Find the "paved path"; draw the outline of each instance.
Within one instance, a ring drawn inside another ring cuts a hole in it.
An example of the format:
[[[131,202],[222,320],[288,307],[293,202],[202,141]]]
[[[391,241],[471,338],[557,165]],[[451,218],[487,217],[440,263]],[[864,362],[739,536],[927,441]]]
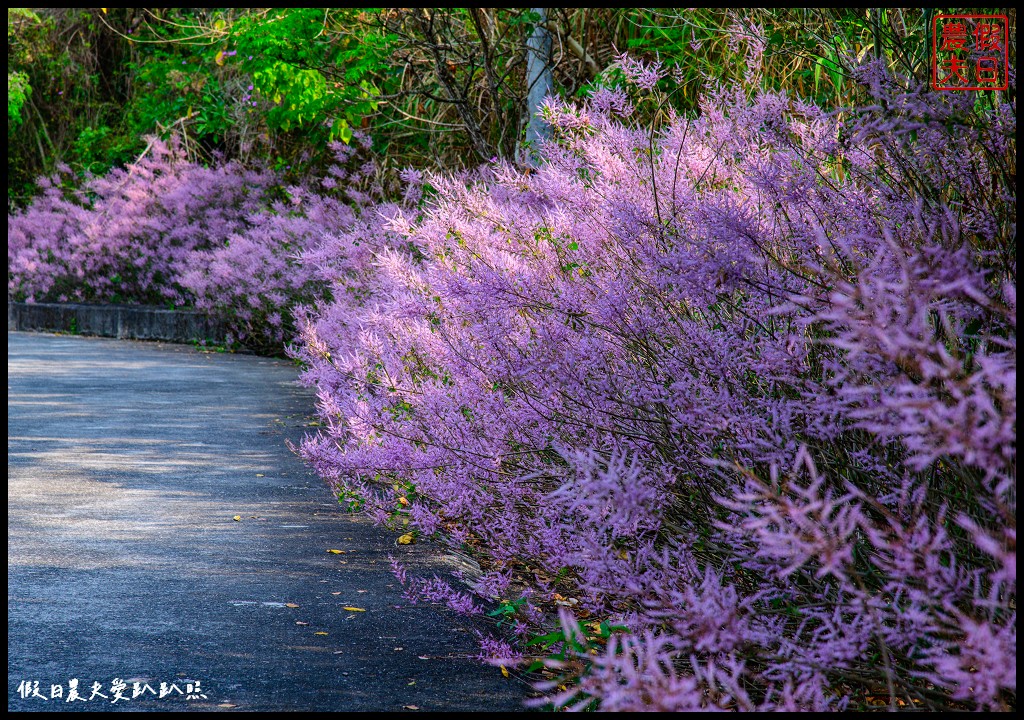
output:
[[[341,510],[325,486],[286,449],[285,439],[300,440],[312,406],[311,394],[295,385],[296,370],[289,363],[264,358],[199,353],[186,347],[78,337],[9,333],[9,709],[289,710],[520,710],[524,688],[466,657],[478,647],[464,620],[436,607],[408,608],[387,565],[388,554],[402,558],[414,574],[450,570],[444,555],[426,546],[396,547],[393,535]],[[40,694],[50,698],[52,685],[60,685],[66,701],[71,678],[78,678],[78,692],[89,698],[94,681],[108,698],[73,703],[22,696],[23,681],[38,681]],[[153,697],[144,688],[175,684],[184,692],[197,680],[204,698]],[[110,704],[112,681],[127,680],[127,698],[137,681],[144,697]]]

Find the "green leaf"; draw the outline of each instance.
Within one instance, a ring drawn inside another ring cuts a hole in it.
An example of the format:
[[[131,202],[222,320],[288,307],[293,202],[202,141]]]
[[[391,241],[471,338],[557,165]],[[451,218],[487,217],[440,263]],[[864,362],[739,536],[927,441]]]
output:
[[[546,648],[555,643],[564,641],[563,633],[559,630],[548,634],[536,637],[527,642],[525,646],[540,645],[545,648]]]
[[[353,136],[353,132],[351,128],[348,123],[341,119],[342,126],[339,132],[341,140],[346,143],[346,144],[350,142]]]

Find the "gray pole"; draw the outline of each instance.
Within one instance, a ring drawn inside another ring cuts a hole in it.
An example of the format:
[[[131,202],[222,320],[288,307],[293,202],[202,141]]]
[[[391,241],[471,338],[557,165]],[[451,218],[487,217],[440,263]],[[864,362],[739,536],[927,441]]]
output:
[[[526,70],[527,88],[527,108],[529,119],[524,142],[520,149],[520,161],[535,165],[538,161],[537,149],[541,141],[552,137],[551,128],[538,114],[545,97],[552,93],[553,81],[551,66],[552,38],[547,26],[547,9],[534,7],[533,11],[539,18],[527,43],[527,66]]]

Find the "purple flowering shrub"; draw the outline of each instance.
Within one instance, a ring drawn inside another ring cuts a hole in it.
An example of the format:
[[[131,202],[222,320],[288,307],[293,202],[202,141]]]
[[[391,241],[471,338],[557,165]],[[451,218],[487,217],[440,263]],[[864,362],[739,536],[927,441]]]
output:
[[[357,223],[361,208],[378,195],[374,167],[358,157],[369,145],[334,145],[336,160],[324,178],[285,188],[276,172],[246,168],[234,162],[205,167],[189,160],[177,138],[168,143],[153,139],[149,151],[134,164],[88,180],[79,189],[72,188],[66,166],[54,177],[40,180],[44,191],[28,209],[8,216],[9,293],[16,299],[39,301],[132,302],[196,307],[224,320],[236,339],[261,350],[279,347],[293,335],[292,307],[324,297],[325,283],[317,264],[301,262],[305,254],[315,255],[329,228],[340,233]]]
[[[245,230],[231,235],[225,243],[213,244],[189,255],[189,268],[179,278],[198,308],[230,321],[237,335],[251,345],[278,348],[295,336],[294,317],[299,308],[327,298],[336,276],[347,272],[347,266],[357,264],[353,252],[341,253],[333,236],[363,233],[377,221],[376,209],[364,212],[373,200],[378,199],[382,191],[376,183],[376,166],[363,157],[369,148],[368,138],[360,136],[355,145],[331,144],[335,159],[324,178],[309,178],[302,184],[279,188],[284,197],[269,199],[265,208],[247,217]],[[329,262],[324,249],[330,247],[332,251]]]
[[[305,458],[340,490],[359,493],[373,517],[472,550],[485,570],[474,589],[509,610],[487,647],[547,660],[549,700],[571,708],[638,709],[843,709],[878,699],[895,707],[1006,709],[1015,705],[1015,104],[979,114],[968,96],[904,93],[884,78],[872,77],[877,105],[838,117],[780,95],[714,92],[697,119],[670,116],[658,130],[630,125],[635,100],[621,90],[600,90],[584,106],[551,102],[545,111],[557,130],[544,164],[528,173],[498,162],[473,175],[430,178],[433,194],[420,202],[420,176],[407,175],[407,205],[382,208],[377,227],[356,228],[321,246],[321,265],[340,256],[332,300],[302,311],[300,355],[317,390],[325,430],[302,446]],[[413,580],[395,570],[412,596],[480,609],[442,581]],[[555,625],[558,641],[526,644]]]
[[[102,176],[89,178],[80,189],[70,189],[70,168],[62,167],[54,177],[40,179],[43,193],[28,209],[8,216],[9,293],[29,301],[51,300],[165,302],[183,303],[186,294],[178,279],[189,267],[189,256],[198,249],[224,244],[231,235],[247,229],[246,217],[263,209],[266,193],[277,180],[270,172],[246,171],[231,163],[208,169],[187,160],[180,143],[153,140],[149,150],[135,163]]]

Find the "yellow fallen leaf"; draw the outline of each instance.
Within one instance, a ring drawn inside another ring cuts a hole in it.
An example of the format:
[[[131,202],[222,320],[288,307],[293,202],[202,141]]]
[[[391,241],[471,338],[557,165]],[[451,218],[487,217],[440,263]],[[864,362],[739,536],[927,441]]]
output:
[[[265,477],[265,474],[259,473],[258,474],[257,472],[256,477]]]
[[[344,551],[343,551],[336,549],[328,549],[327,553],[328,552],[334,554],[344,554]]]
[[[402,505],[404,506],[408,506],[410,504],[407,498],[403,496],[398,498],[398,502]]]
[[[354,612],[366,612],[366,610],[362,608],[351,606],[344,606],[343,609],[347,611]]]
[[[242,519],[240,515],[237,515],[233,517],[233,520],[237,522],[241,521],[241,519]]]
[[[406,533],[398,538],[397,541],[398,544],[403,545],[413,544],[415,540],[413,533]]]
[[[297,608],[301,607],[297,604],[293,603],[286,603],[285,606],[289,608]]]
[[[327,632],[321,631],[316,631],[314,634],[318,636],[327,636],[328,634]]]
[[[509,678],[510,675],[508,670],[507,669],[504,665],[501,665],[500,668],[502,674],[504,678]]]

